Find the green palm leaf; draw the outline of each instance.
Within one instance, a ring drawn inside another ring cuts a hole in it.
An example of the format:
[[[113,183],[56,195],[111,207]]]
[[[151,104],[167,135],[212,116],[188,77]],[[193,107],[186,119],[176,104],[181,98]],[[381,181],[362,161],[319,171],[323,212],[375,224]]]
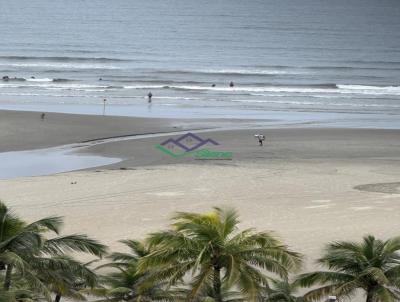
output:
[[[308,300],[316,301],[321,298],[330,294],[338,296],[341,299],[348,299],[355,295],[356,292],[360,290],[364,291],[367,297],[367,302],[374,302],[378,301],[385,302],[394,301],[398,294],[400,287],[400,238],[396,237],[385,241],[380,240],[371,235],[366,235],[361,242],[335,242],[327,245],[324,255],[317,261],[322,265],[326,267],[332,271],[319,271],[300,275],[296,282],[302,287],[320,286],[308,292],[305,296]]]
[[[242,293],[251,301],[256,301],[269,281],[264,275],[264,270],[287,278],[289,272],[299,268],[301,261],[301,255],[291,251],[269,232],[257,232],[251,229],[238,232],[238,213],[233,209],[214,208],[212,212],[203,214],[182,212],[177,213],[172,220],[171,229],[151,234],[146,241],[152,252],[139,260],[139,272],[153,271],[151,275],[152,280],[170,280],[172,285],[182,281],[186,275],[191,274],[193,279],[188,301],[195,301],[206,286],[210,286],[215,289],[213,299],[218,302],[222,301],[220,295],[222,283],[239,287]]]

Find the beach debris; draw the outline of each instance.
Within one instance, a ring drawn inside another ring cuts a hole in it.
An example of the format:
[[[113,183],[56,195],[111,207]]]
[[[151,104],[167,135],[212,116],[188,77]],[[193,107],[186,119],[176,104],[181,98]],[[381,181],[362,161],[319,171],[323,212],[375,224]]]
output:
[[[76,184],[77,184],[77,181],[73,181],[72,180],[71,185]]]
[[[254,136],[257,140],[258,138],[259,146],[263,146],[263,141],[265,140],[265,136],[262,134],[255,134]]]

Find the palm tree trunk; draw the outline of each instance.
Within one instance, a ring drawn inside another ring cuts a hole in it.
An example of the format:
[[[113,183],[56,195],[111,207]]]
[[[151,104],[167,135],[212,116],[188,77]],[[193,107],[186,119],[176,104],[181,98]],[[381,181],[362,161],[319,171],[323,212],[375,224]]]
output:
[[[12,264],[8,264],[6,270],[6,272],[4,282],[4,290],[8,291],[10,289],[11,285],[11,278],[12,274],[13,266]]]
[[[218,302],[223,302],[221,292],[221,283],[220,270],[221,270],[219,266],[214,266],[213,285],[214,292],[215,296],[215,301]]]
[[[55,297],[54,302],[60,302],[61,298],[61,294],[57,293]]]
[[[366,302],[374,302],[373,297],[373,292],[372,290],[368,290],[367,293],[367,295]]]

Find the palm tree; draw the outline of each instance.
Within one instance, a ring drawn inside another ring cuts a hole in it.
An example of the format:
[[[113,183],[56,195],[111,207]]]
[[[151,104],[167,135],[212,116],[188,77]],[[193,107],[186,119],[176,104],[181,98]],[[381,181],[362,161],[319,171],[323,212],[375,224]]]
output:
[[[129,248],[129,252],[123,253],[118,252],[112,253],[109,257],[112,262],[101,266],[97,269],[106,268],[113,268],[118,270],[104,276],[103,281],[105,288],[98,288],[91,293],[99,296],[107,297],[107,301],[138,301],[142,302],[153,301],[173,301],[173,297],[166,287],[166,282],[156,282],[150,284],[144,281],[149,272],[138,272],[138,263],[141,258],[147,256],[150,252],[146,246],[142,242],[134,240],[122,240],[121,242]]]
[[[82,263],[69,256],[58,256],[53,258],[54,260],[65,263],[58,268],[54,268],[40,267],[35,270],[40,279],[54,295],[54,302],[60,302],[62,297],[67,297],[76,300],[85,300],[85,298],[83,290],[87,288],[94,288],[98,283],[98,275],[88,267],[94,261],[87,263]]]
[[[23,277],[30,284],[32,288],[44,294],[48,300],[50,298],[49,291],[44,282],[49,279],[49,275],[52,274],[51,280],[55,280],[58,273],[62,272],[64,276],[69,273],[79,273],[76,278],[88,278],[89,274],[78,262],[65,256],[71,252],[81,252],[91,254],[101,258],[106,252],[106,246],[84,235],[78,234],[63,236],[58,236],[48,239],[45,235],[49,232],[59,234],[62,223],[62,217],[50,217],[39,220],[30,224],[27,224],[8,209],[4,203],[0,202],[0,269],[5,269],[4,285],[3,287],[5,291],[9,291],[12,284],[13,270],[18,272],[17,278]]]
[[[309,291],[305,296],[308,300],[315,301],[319,300],[322,296],[334,295],[341,299],[349,298],[356,294],[356,291],[361,290],[365,292],[366,296],[366,302],[385,302],[398,301],[400,297],[400,237],[395,237],[385,241],[377,239],[371,235],[366,235],[360,243],[356,242],[341,241],[332,243],[327,246],[323,257],[318,260],[318,263],[328,268],[330,271],[318,271],[304,274],[299,276],[297,283],[304,287],[308,287],[316,285],[321,285],[316,289]]]
[[[154,272],[149,276],[149,280],[161,280],[169,281],[172,286],[182,280],[187,273],[191,272],[193,276],[190,286],[191,290],[186,301],[194,301],[207,286],[211,285],[214,293],[215,302],[223,302],[222,293],[222,282],[229,287],[236,286],[249,301],[255,301],[260,295],[267,283],[267,279],[261,270],[265,270],[283,277],[287,277],[288,271],[298,268],[301,262],[301,256],[297,253],[291,251],[270,233],[266,232],[255,232],[252,228],[240,232],[237,230],[239,221],[237,212],[232,209],[215,208],[211,213],[203,214],[180,212],[173,217],[172,229],[151,234],[147,241],[152,252],[140,260],[139,269],[142,272],[149,270]]]
[[[240,292],[231,289],[226,286],[226,284],[222,284],[221,291],[222,302],[244,302],[246,301],[243,297]],[[208,284],[198,294],[191,302],[216,302],[216,296],[213,287]],[[174,302],[186,302],[188,297],[191,293],[191,288],[176,288],[171,291],[174,297]]]
[[[11,279],[14,268],[24,273],[24,277],[32,283],[36,288],[46,292],[46,288],[34,274],[29,262],[25,261],[23,256],[33,249],[37,249],[41,245],[42,239],[39,233],[39,231],[51,230],[57,233],[61,223],[61,219],[58,217],[51,217],[39,220],[30,224],[26,224],[9,210],[5,204],[0,201],[0,270],[5,270],[5,275],[3,283],[3,287],[4,291],[8,291],[11,286]]]
[[[277,279],[272,279],[271,277],[270,284],[271,287],[267,289],[267,292],[265,300],[267,302],[301,302],[305,301],[303,297],[299,296],[296,292],[299,287],[299,285],[295,283],[292,283],[285,279],[281,280]]]
[[[26,289],[22,289],[6,290],[0,288],[0,301],[3,302],[25,302],[38,301],[39,297],[32,291]]]

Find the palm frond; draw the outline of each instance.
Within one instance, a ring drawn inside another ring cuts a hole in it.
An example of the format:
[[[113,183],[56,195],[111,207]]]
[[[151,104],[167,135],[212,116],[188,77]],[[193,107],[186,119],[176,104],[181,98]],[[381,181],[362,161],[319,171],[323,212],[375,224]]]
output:
[[[107,247],[96,240],[89,238],[87,235],[79,234],[70,235],[62,236],[51,239],[46,240],[43,247],[43,252],[50,254],[56,255],[63,254],[70,252],[79,252],[88,253],[96,256],[101,257],[107,253]]]

